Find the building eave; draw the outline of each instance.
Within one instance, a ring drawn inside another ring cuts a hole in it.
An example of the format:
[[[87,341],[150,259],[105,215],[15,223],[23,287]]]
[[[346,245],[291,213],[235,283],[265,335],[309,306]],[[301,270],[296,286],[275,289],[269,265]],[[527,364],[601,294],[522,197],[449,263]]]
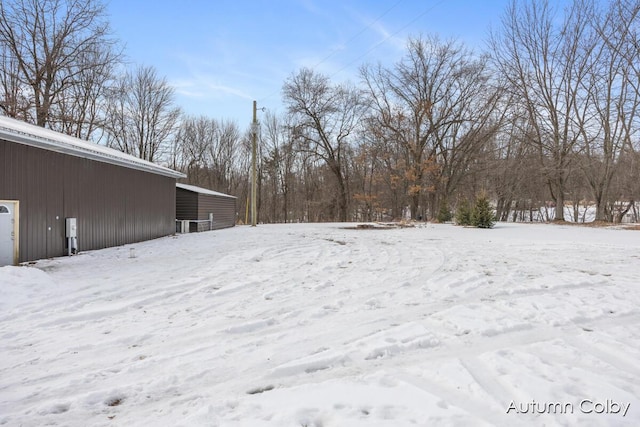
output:
[[[177,179],[187,177],[183,173],[155,164],[98,144],[46,129],[5,117],[0,117],[0,139],[64,154],[88,159],[165,176]]]

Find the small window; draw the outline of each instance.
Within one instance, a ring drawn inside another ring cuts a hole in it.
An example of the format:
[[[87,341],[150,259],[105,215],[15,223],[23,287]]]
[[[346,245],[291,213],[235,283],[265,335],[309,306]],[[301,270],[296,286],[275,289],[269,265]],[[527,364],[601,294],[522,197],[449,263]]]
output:
[[[4,205],[0,205],[0,214],[8,214],[10,213],[8,207]]]

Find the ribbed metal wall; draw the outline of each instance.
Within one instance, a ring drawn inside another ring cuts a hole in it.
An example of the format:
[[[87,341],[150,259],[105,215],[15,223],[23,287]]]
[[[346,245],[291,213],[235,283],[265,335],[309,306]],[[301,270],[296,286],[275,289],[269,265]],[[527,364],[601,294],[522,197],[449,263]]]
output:
[[[236,199],[232,197],[227,197],[195,192],[180,188],[176,188],[176,218],[180,220],[209,220],[209,213],[213,213],[214,217],[213,229],[218,229],[231,227],[235,226],[236,218]],[[192,227],[193,231],[197,231],[197,227]]]
[[[181,220],[193,220],[198,219],[198,193],[178,188],[176,190],[176,219]]]
[[[198,214],[198,219],[209,219],[209,213],[213,213],[214,218],[213,229],[218,229],[232,227],[235,225],[236,217],[236,198],[211,195],[199,193]]]
[[[20,200],[20,262],[66,255],[65,217],[77,217],[79,250],[91,250],[137,242],[175,233],[175,178],[150,173],[10,142],[0,140],[0,199]]]

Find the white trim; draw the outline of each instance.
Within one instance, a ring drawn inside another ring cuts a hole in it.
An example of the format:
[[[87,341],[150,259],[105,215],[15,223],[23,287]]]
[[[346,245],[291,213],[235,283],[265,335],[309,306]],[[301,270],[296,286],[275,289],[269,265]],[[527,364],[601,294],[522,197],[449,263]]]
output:
[[[20,213],[20,202],[17,200],[0,200],[3,205],[9,204],[13,204],[13,217],[14,221],[13,226],[13,242],[14,240],[13,249],[13,265],[18,265],[19,259],[19,255],[20,247],[19,243],[20,239],[19,229]]]
[[[199,187],[185,184],[177,183],[176,182],[176,187],[179,188],[189,191],[198,193],[211,195],[237,199],[237,197],[230,195]]]
[[[173,170],[95,143],[83,140],[48,129],[22,122],[11,118],[0,116],[0,138],[8,141],[74,156],[116,165],[175,178],[186,178],[184,174]]]

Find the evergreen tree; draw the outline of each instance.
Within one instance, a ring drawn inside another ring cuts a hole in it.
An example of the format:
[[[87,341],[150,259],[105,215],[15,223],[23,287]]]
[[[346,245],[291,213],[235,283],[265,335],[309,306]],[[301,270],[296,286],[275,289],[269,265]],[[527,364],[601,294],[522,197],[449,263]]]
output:
[[[442,201],[437,217],[438,222],[443,223],[450,221],[453,219],[453,215],[449,207],[447,200],[446,199]]]
[[[476,199],[475,205],[471,213],[471,222],[473,226],[480,228],[492,228],[494,225],[496,220],[495,215],[491,206],[486,196],[482,195]]]
[[[472,224],[471,218],[472,216],[472,212],[468,202],[465,198],[459,205],[457,210],[455,218],[457,225],[468,226]]]

